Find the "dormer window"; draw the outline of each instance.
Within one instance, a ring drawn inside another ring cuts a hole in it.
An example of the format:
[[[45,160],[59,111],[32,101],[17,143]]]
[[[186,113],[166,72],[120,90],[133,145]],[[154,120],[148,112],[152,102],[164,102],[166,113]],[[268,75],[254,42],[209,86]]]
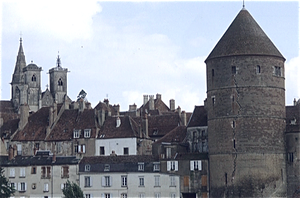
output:
[[[110,171],[110,165],[109,164],[105,164],[104,172],[105,171]]]
[[[144,163],[143,162],[139,162],[138,165],[138,171],[144,171]]]
[[[80,131],[82,130],[78,130],[74,129],[73,136],[73,138],[79,138],[80,136]]]
[[[36,78],[35,73],[32,77],[32,81],[35,82],[36,82]]]
[[[84,138],[90,138],[91,133],[91,129],[84,129]]]
[[[88,164],[86,165],[85,166],[85,171],[88,172],[90,171],[90,165]]]
[[[58,86],[63,86],[63,80],[62,82],[61,77],[58,81]]]
[[[153,171],[160,171],[160,162],[153,162]]]
[[[277,66],[274,66],[273,69],[273,75],[280,77],[282,76],[282,74],[281,67]]]

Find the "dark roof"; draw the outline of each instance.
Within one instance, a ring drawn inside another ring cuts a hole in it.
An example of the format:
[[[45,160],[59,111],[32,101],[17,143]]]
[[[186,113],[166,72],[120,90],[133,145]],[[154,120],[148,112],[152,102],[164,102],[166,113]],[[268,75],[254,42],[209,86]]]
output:
[[[285,59],[272,42],[260,27],[247,10],[242,9],[238,14],[227,30],[217,44],[208,57],[205,62],[210,59],[227,56],[246,55],[264,55],[275,56]]]
[[[129,116],[123,116],[125,117],[119,116],[121,117],[107,117],[102,128],[101,129],[98,138],[104,139],[113,138],[124,138],[137,137],[139,134],[139,127],[135,121]],[[116,126],[117,120],[119,118],[121,123],[119,127]]]
[[[69,140],[73,139],[73,133],[74,129],[79,130],[81,130],[81,134],[80,138],[83,138],[84,135],[83,130],[86,129],[91,129],[91,133],[89,137],[94,138],[96,137],[96,132],[97,126],[96,117],[94,109],[86,109],[82,112],[81,112],[77,109],[65,109],[63,113],[58,121],[51,131],[49,135],[46,139],[46,141],[56,141]]]
[[[111,112],[112,117],[113,116],[118,114],[118,113],[114,107],[114,106],[117,107],[118,105],[111,106],[113,105],[109,104],[109,100],[107,99],[105,99],[104,102],[102,102],[100,101],[95,107],[96,110],[104,110],[107,114],[107,112]]]
[[[299,117],[300,111],[299,107],[300,108],[299,104],[295,106],[286,106],[286,132],[300,132],[299,121],[300,123]],[[295,124],[293,124],[291,123],[295,120],[296,121]]]
[[[84,157],[81,159],[80,164],[115,164],[129,162],[151,162],[155,161],[155,158],[151,155],[123,155],[121,156],[100,156]]]
[[[178,126],[172,130],[164,136],[154,143],[155,144],[163,142],[167,142],[174,143],[174,142],[181,143],[184,139],[186,137],[187,129],[186,131],[186,126]]]
[[[195,106],[193,113],[189,121],[188,122],[187,127],[192,127],[203,126],[207,126],[207,112],[204,107],[205,106]]]
[[[23,130],[17,132],[13,139],[13,141],[21,141],[44,140],[46,136],[46,130],[48,125],[49,107],[43,107],[36,112],[29,116],[28,121],[28,122],[24,128]]]
[[[174,158],[177,160],[208,160],[208,153],[178,153],[176,157]]]
[[[1,166],[23,166],[42,165],[68,165],[77,164],[79,163],[79,159],[75,159],[77,158],[75,156],[63,157],[56,156],[56,158],[55,162],[52,162],[53,158],[53,156],[51,155],[46,157],[34,156],[17,156],[11,160],[8,160],[8,156],[1,156],[0,161]]]
[[[142,114],[146,113],[152,115],[159,115],[162,113],[160,112],[165,112],[170,111],[169,107],[159,98],[153,99],[154,101],[154,110],[149,110],[149,102],[151,100],[148,100],[148,101],[144,106],[144,104],[138,109],[142,112],[143,112]]]
[[[17,131],[19,122],[20,119],[12,119],[14,120],[10,120],[4,123],[0,129],[0,134],[1,138],[3,137],[5,139],[10,139],[11,135],[15,132]]]

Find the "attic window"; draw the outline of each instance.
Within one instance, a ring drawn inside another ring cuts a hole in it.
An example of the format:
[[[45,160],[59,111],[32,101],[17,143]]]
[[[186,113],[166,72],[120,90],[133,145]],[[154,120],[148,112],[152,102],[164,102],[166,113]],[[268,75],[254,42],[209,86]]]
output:
[[[85,170],[86,172],[90,171],[90,165],[88,164],[86,165],[85,166]]]
[[[144,163],[143,162],[139,162],[138,165],[138,171],[144,171]]]
[[[294,118],[294,119],[290,121],[291,125],[296,125],[296,118]]]
[[[73,136],[73,138],[79,138],[80,136],[80,131],[82,130],[78,130],[74,129]]]
[[[104,172],[105,171],[110,171],[110,165],[109,164],[105,164]]]
[[[91,129],[84,129],[84,138],[90,138],[91,133]]]
[[[158,129],[153,129],[153,135],[157,135],[158,133]]]

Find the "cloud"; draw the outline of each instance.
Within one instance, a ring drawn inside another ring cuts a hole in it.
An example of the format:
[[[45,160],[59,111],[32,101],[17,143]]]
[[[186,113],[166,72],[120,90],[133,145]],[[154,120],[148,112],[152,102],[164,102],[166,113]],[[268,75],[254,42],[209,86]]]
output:
[[[300,77],[300,71],[299,67],[300,63],[300,56],[290,59],[285,65],[286,75],[285,74],[286,80],[286,103],[291,105],[295,97],[298,100],[300,97],[300,89],[299,84],[300,86],[300,80],[299,75]]]
[[[56,0],[52,1],[29,0],[25,1],[20,0],[13,2],[4,2],[3,7],[4,16],[6,17],[4,21],[6,27],[8,27],[6,31],[20,31],[25,32],[30,31],[48,35],[51,37],[56,37],[69,42],[77,38],[89,38],[92,34],[92,18],[96,13],[101,12],[101,8],[97,0],[81,1],[73,1],[69,0],[59,1]]]

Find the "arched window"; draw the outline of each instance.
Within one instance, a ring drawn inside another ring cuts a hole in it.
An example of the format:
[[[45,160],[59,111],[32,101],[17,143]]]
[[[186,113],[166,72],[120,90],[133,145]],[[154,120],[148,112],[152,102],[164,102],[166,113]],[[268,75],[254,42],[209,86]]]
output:
[[[58,86],[63,86],[63,80],[62,82],[61,77],[58,81]]]
[[[32,77],[32,81],[35,82],[36,82],[36,78],[35,73]]]

